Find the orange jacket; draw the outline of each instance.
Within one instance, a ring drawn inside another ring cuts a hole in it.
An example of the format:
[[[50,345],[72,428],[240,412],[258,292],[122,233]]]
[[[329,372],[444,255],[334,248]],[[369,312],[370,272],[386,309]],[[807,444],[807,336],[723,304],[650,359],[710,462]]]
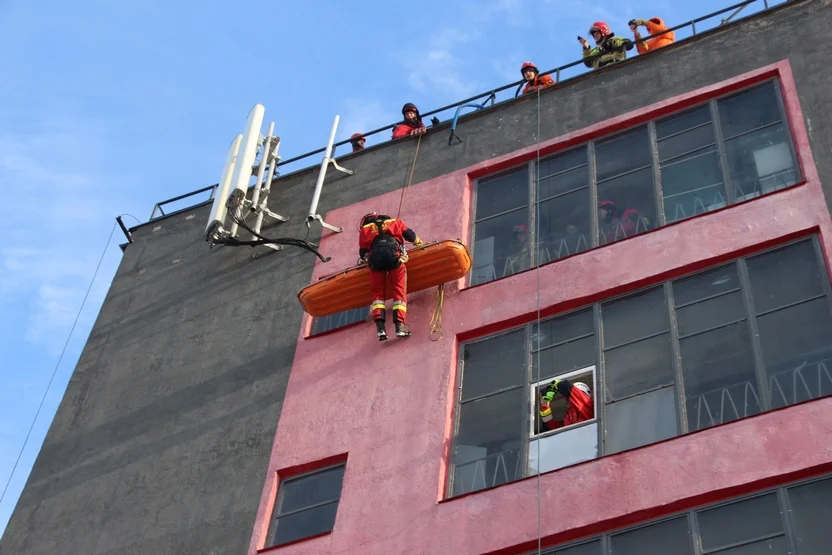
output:
[[[419,242],[419,238],[415,232],[407,227],[401,220],[394,218],[385,218],[382,224],[382,230],[386,233],[393,236],[398,244],[403,245],[405,240],[412,243]],[[371,249],[374,240],[379,233],[378,228],[375,223],[370,223],[362,226],[359,236],[359,256],[363,258]]]
[[[522,94],[526,94],[530,93],[535,92],[539,89],[545,88],[556,83],[551,76],[547,75],[537,77],[537,75],[534,80],[528,82],[523,90]]]
[[[400,138],[405,137],[411,134],[414,130],[425,127],[425,125],[421,123],[421,119],[417,121],[419,121],[419,125],[413,125],[408,122],[403,122],[398,124],[394,127],[392,135],[392,139],[396,139]]]
[[[669,45],[675,42],[675,33],[671,31],[643,42],[637,43],[637,51],[641,54]],[[662,32],[668,29],[661,18],[656,17],[646,21],[642,20],[638,21],[639,24],[644,24],[647,28],[649,36]],[[641,37],[637,31],[635,35],[637,39]]]

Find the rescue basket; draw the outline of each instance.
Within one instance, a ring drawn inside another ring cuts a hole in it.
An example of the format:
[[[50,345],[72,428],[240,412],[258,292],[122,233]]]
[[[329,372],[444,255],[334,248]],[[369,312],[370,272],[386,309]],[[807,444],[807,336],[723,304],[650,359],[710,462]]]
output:
[[[313,317],[322,317],[353,309],[368,307],[373,300],[368,273],[369,269],[366,264],[352,267],[335,274],[325,277],[301,289],[298,293],[298,298],[305,311]],[[445,240],[427,243],[407,251],[409,259],[406,263],[407,273],[407,292],[411,293],[431,288],[464,277],[471,267],[471,257],[465,245],[459,240]],[[392,293],[388,282],[386,299],[392,298]]]

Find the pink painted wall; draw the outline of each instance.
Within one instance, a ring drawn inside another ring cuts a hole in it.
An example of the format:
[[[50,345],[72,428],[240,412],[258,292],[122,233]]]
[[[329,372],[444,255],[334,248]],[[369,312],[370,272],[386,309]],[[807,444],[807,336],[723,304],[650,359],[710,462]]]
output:
[[[780,79],[806,184],[667,227],[540,268],[531,271],[468,289],[448,288],[443,316],[444,338],[434,343],[427,336],[435,292],[425,291],[410,296],[408,314],[414,336],[377,343],[371,322],[306,340],[308,320],[301,333],[248,554],[263,547],[280,476],[331,457],[347,457],[347,469],[333,533],[274,550],[289,554],[406,553],[416,554],[522,552],[536,547],[539,517],[545,544],[554,544],[832,468],[832,398],[810,402],[541,475],[477,493],[442,502],[452,430],[458,341],[534,320],[539,305],[547,315],[708,266],[801,235],[819,231],[824,239],[832,236],[832,225],[812,158],[787,61],[625,116],[607,124],[622,128],[654,117],[657,112],[676,110],[721,91],[777,75]],[[401,217],[425,239],[467,238],[470,225],[470,177],[527,159],[533,149],[525,150],[410,187]],[[326,234],[321,249],[334,259],[316,268],[313,279],[352,265],[357,257],[357,220],[371,209],[396,215],[400,191],[328,213],[326,221],[346,228],[342,234]],[[542,144],[548,152],[604,132],[597,126]],[[611,259],[638,261],[630,265],[610,264]],[[832,254],[828,240],[823,241],[826,257]],[[564,500],[581,498],[580,504],[566,504]],[[538,515],[538,486],[543,513]]]

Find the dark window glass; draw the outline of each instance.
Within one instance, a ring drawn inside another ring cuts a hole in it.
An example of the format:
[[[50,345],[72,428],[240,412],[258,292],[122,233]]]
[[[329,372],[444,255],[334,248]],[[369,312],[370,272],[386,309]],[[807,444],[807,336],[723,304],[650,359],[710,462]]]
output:
[[[769,539],[766,539],[720,551],[718,553],[721,555],[789,555],[788,543],[785,536],[780,536]]]
[[[581,339],[572,341],[556,347],[546,348],[532,355],[532,362],[533,368],[532,379],[536,381],[549,378],[575,370],[587,367],[595,364],[596,354],[596,348],[595,335]],[[538,375],[538,358],[540,363],[540,371]]]
[[[537,200],[542,200],[559,195],[580,188],[588,186],[587,146],[583,146],[541,161],[538,168],[538,179]]]
[[[808,240],[792,245],[746,259],[756,313],[758,314],[816,296],[823,293],[821,273],[812,241]]]
[[[480,220],[497,214],[528,205],[529,191],[529,182],[528,169],[524,167],[510,173],[495,177],[480,179],[477,183],[477,196],[476,219]]]
[[[832,478],[799,486],[788,489],[788,496],[791,509],[791,518],[798,555],[828,555],[832,541],[832,485]]]
[[[603,555],[602,551],[601,540],[597,540],[591,542],[569,547],[544,552],[544,555]]]
[[[830,374],[832,354],[832,321],[827,298],[824,297],[767,314],[758,318],[758,325],[772,408],[776,408],[832,394]]]
[[[605,454],[611,454],[664,440],[677,435],[677,422],[674,387],[668,387],[606,405]]]
[[[611,554],[616,555],[643,555],[657,553],[671,553],[675,555],[693,555],[693,549],[689,529],[687,517],[681,517],[611,536]]]
[[[460,405],[459,427],[454,447],[453,460],[454,466],[454,495],[497,485],[518,479],[522,474],[519,467],[519,456],[524,429],[528,426],[527,408],[524,402],[524,389],[521,387]]]
[[[345,468],[343,464],[338,466],[281,481],[278,492],[278,500],[271,528],[272,545],[278,545],[313,536],[332,530],[334,524],[340,496]]]
[[[766,495],[698,512],[700,537],[703,550],[710,550],[752,540],[766,536],[783,532],[783,527],[778,500],[775,492]]]
[[[711,123],[710,107],[706,104],[656,121],[656,132],[657,140],[661,141],[694,128]]]
[[[788,135],[783,124],[779,123],[775,125],[726,141],[725,146],[726,157],[736,203],[793,185],[798,182],[798,174],[790,147]]]
[[[280,513],[282,514],[295,511],[304,508],[329,501],[334,501],[339,498],[345,469],[344,465],[336,467],[295,479],[286,481],[281,487],[282,493],[282,500],[280,506]]]
[[[674,380],[671,356],[670,337],[668,333],[664,334],[616,348],[605,352],[606,390],[606,401],[611,401],[624,398],[661,386],[672,384]]]
[[[528,208],[524,207],[512,212],[476,223],[474,254],[472,274],[472,283],[476,284],[507,276],[530,268],[531,253],[529,249]]]
[[[554,345],[589,334],[594,333],[593,314],[592,309],[585,309],[578,312],[541,321],[539,326],[535,323],[532,328],[533,346],[543,348]]]
[[[683,370],[689,431],[694,431],[760,413],[760,404],[752,350],[747,322],[741,322],[680,340],[680,347]]]
[[[526,355],[525,330],[521,328],[514,331],[481,341],[465,344],[463,348],[463,382],[462,401],[496,392],[509,387],[525,385],[526,379]]]
[[[676,308],[681,306],[739,289],[740,285],[736,263],[732,263],[673,281],[673,291]]]
[[[744,301],[740,292],[733,292],[679,308],[676,313],[680,336],[685,336],[697,333],[707,329],[746,318]]]
[[[574,192],[542,202],[537,205],[537,216],[538,248],[537,259],[539,264],[545,264],[586,250],[591,247],[590,219],[589,210],[589,188],[584,188]]]
[[[633,341],[641,338],[669,330],[668,310],[662,286],[606,303],[602,305],[602,319],[604,334],[604,347],[609,348]]]
[[[781,120],[781,113],[773,82],[763,84],[718,101],[719,116],[723,135],[725,139],[777,122]]]
[[[333,330],[366,320],[369,312],[369,306],[367,307],[345,311],[325,317],[317,317],[313,318],[310,335],[318,334]]]
[[[668,161],[681,155],[695,151],[707,146],[715,144],[715,137],[710,115],[709,105],[704,105],[694,109],[657,122],[656,126],[657,144],[660,161]]]
[[[652,165],[648,135],[646,126],[634,129],[597,142],[595,146],[596,176],[597,181],[601,182],[611,178],[636,169]]]
[[[325,505],[281,517],[277,522],[273,545],[279,545],[326,532],[331,531],[334,526],[338,504],[336,501]]]

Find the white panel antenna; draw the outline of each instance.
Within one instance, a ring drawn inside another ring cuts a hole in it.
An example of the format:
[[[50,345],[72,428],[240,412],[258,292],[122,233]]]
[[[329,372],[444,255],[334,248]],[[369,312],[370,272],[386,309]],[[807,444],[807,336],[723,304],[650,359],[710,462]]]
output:
[[[228,202],[227,209],[238,219],[243,217],[243,206],[251,179],[253,166],[257,155],[257,151],[261,138],[260,132],[265,112],[265,107],[258,103],[251,110],[247,118],[237,162],[232,175],[231,184],[232,190]],[[235,237],[237,232],[237,224],[232,222],[229,228],[230,237]]]
[[[226,206],[232,174],[234,170],[242,137],[242,134],[238,134],[232,142],[229,148],[225,164],[221,176],[214,194],[214,199],[211,212],[208,219],[205,232],[206,241],[209,241],[219,233],[223,228],[226,216]]]
[[[324,156],[321,165],[320,171],[315,188],[312,201],[306,223],[307,229],[310,229],[311,223],[316,220],[320,222],[322,226],[334,232],[343,232],[342,228],[326,223],[317,212],[318,204],[326,172],[330,163],[332,164],[335,169],[349,175],[354,175],[354,171],[343,168],[331,157],[340,116],[336,114],[333,124]]]

